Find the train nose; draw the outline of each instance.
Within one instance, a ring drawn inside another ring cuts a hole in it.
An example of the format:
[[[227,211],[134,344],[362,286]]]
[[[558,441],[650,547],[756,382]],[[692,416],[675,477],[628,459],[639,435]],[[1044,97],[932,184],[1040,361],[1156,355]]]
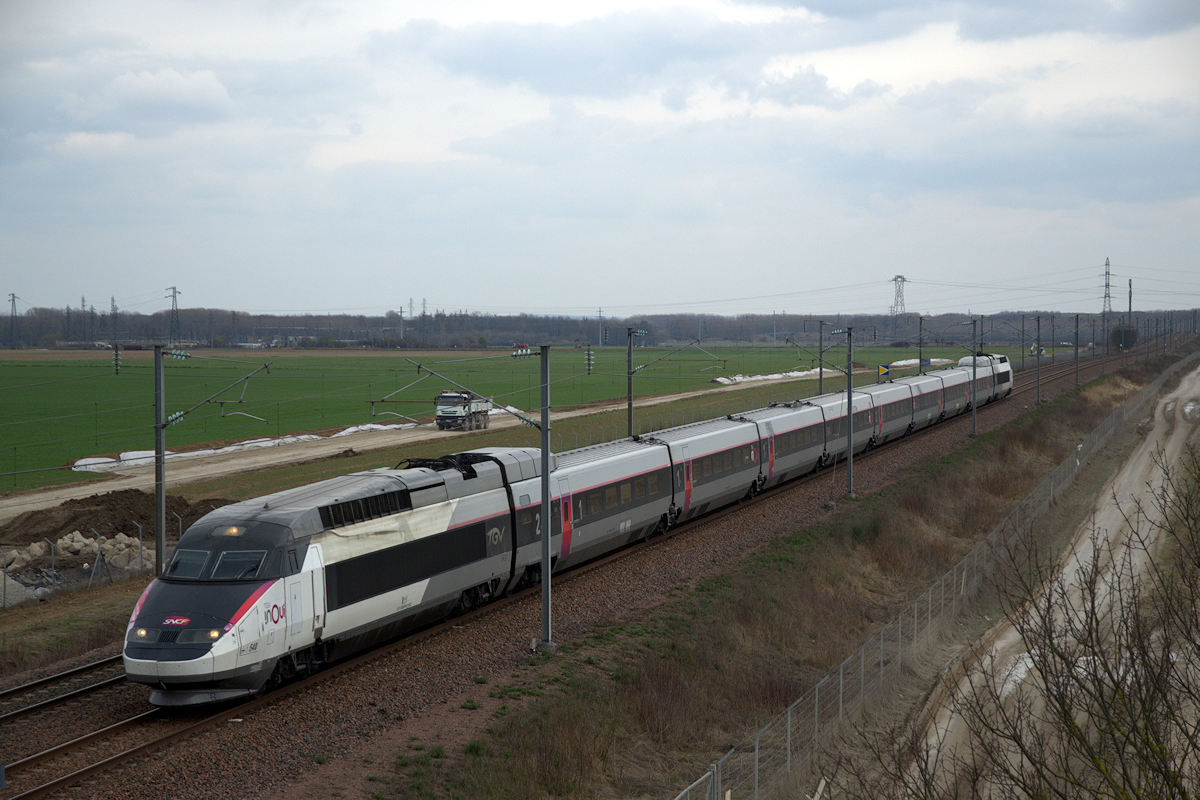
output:
[[[128,647],[123,656],[127,677],[135,682],[151,684],[162,684],[204,682],[213,678],[215,659],[213,654],[209,652],[183,660],[167,660],[160,654],[151,658],[139,658],[130,654]]]

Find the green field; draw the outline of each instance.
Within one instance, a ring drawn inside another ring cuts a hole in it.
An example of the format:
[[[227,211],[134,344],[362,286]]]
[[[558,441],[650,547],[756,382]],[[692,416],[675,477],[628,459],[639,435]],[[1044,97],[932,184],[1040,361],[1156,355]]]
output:
[[[168,449],[305,432],[330,432],[362,423],[401,423],[400,415],[430,420],[434,395],[455,383],[536,416],[540,404],[538,356],[513,358],[509,351],[444,352],[346,351],[197,351],[189,359],[165,361],[165,394],[168,415],[198,406],[166,431]],[[62,468],[81,458],[153,449],[153,358],[149,351],[123,353],[120,373],[115,375],[110,356],[101,353],[37,354],[15,351],[0,360],[0,493],[88,477]],[[814,353],[782,347],[636,348],[634,390],[636,397],[714,388],[717,376],[768,374],[814,367]],[[551,350],[551,405],[560,408],[626,397],[626,351],[622,346],[595,349],[592,372],[588,374],[584,350],[562,347]],[[876,365],[916,357],[916,349],[855,348],[855,361],[871,371],[856,376],[856,384],[874,382]],[[770,399],[792,399],[817,393],[817,381],[780,383]],[[270,369],[224,391],[216,399],[241,402],[203,403],[205,399],[268,362]],[[926,348],[926,356],[956,359],[965,352],[960,348]],[[826,351],[827,367],[845,366],[845,348]],[[420,373],[409,358],[450,379]],[[825,391],[834,391],[845,382],[826,377]]]

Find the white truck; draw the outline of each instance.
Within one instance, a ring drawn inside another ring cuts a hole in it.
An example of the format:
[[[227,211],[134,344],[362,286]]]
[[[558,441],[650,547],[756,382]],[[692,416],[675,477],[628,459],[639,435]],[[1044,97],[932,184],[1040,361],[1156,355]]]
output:
[[[489,427],[489,412],[492,407],[491,401],[469,392],[461,391],[447,391],[439,394],[435,399],[436,412],[435,419],[439,430],[475,430]]]

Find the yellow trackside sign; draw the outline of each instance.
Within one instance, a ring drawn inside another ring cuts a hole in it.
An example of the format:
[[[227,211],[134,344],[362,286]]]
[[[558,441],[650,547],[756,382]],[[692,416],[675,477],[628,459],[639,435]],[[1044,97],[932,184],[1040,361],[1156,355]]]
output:
[[[878,373],[879,377],[884,377],[889,375],[889,369],[890,365],[880,365],[878,368]]]

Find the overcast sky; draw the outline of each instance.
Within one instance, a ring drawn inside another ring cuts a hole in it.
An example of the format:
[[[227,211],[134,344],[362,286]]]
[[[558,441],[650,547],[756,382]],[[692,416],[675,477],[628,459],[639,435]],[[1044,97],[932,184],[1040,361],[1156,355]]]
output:
[[[1114,308],[1124,308],[1131,277],[1136,309],[1200,307],[1200,4],[1195,0],[963,0],[815,0],[809,4],[720,2],[231,2],[0,0],[0,291],[18,307],[94,305],[148,313],[168,307],[165,287],[178,286],[180,305],[264,312],[379,312],[427,303],[430,310],[626,315],[645,312],[886,313],[901,273],[907,311],[1101,310],[1105,259],[1112,259]]]

